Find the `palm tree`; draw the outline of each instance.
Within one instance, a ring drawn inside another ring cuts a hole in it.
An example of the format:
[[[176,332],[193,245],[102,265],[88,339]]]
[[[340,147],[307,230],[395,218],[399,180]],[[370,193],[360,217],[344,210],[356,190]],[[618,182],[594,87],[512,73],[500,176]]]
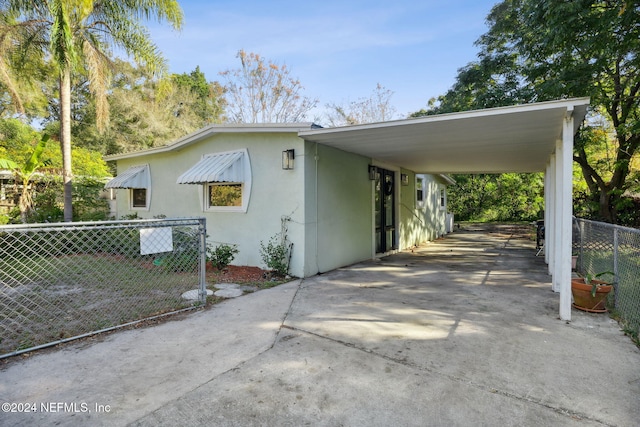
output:
[[[155,18],[159,22],[166,21],[178,30],[182,25],[183,15],[177,0],[0,0],[0,82],[9,88],[13,88],[12,77],[19,76],[19,71],[12,76],[9,70],[19,70],[22,63],[35,57],[50,61],[55,68],[59,82],[60,140],[63,162],[64,204],[64,221],[72,221],[71,116],[71,80],[75,74],[87,74],[90,88],[96,99],[98,128],[103,130],[108,120],[107,90],[111,75],[111,59],[114,47],[121,49],[138,63],[158,75],[166,70],[166,64],[156,46],[151,40],[148,30],[139,21]]]
[[[41,160],[42,155],[50,136],[45,133],[41,139],[35,147],[31,155],[23,166],[9,159],[0,159],[0,168],[13,170],[16,186],[21,183],[22,190],[18,205],[22,223],[26,223],[28,215],[33,207],[33,202],[30,185],[32,176],[43,166],[47,164]]]

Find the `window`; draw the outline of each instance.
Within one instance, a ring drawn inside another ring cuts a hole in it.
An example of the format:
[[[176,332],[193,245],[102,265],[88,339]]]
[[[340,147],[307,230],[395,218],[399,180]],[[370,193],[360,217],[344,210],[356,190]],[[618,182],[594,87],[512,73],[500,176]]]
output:
[[[204,211],[237,212],[247,212],[251,190],[251,167],[247,149],[240,150],[206,154],[196,164],[179,176],[177,180],[177,184],[187,184],[198,185],[201,196],[201,206]]]
[[[419,208],[424,206],[425,198],[425,177],[416,175],[416,204]]]
[[[129,209],[141,209],[148,210],[150,205],[151,185],[149,164],[132,166],[119,174],[105,185],[105,189],[127,189],[129,193]]]
[[[241,207],[242,205],[243,185],[240,183],[213,183],[208,185],[208,204],[207,208],[216,207]]]
[[[439,205],[441,210],[447,209],[446,208],[446,193],[445,189],[441,189],[440,192],[440,201]]]
[[[132,208],[147,208],[147,189],[141,188],[143,189],[131,189],[131,194]]]

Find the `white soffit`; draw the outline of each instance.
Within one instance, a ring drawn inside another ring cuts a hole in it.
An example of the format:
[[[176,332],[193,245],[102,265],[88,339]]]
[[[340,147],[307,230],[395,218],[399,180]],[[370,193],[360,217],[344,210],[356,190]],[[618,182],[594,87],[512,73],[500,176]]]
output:
[[[476,173],[537,172],[544,171],[550,155],[554,152],[556,141],[562,138],[563,120],[573,113],[575,133],[585,117],[589,102],[589,98],[581,98],[430,116],[420,118],[334,128],[326,128],[303,131],[298,134],[303,139],[365,156],[383,162],[399,166],[420,173]]]
[[[244,181],[244,176],[243,161],[244,151],[236,151],[222,153],[205,155],[201,160],[188,170],[178,177],[177,184],[198,184],[216,182],[234,182],[239,183]]]
[[[136,189],[149,189],[149,169],[148,165],[139,165],[130,167],[122,173],[117,175],[117,176],[109,181],[105,186],[105,188],[122,188],[127,189],[131,188]]]

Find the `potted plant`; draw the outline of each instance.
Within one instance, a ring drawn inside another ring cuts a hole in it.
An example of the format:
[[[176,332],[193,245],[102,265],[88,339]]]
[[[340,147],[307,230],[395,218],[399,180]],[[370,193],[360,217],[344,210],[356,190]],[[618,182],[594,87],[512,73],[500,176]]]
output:
[[[612,272],[606,271],[594,275],[586,274],[572,279],[572,284],[573,306],[578,309],[589,312],[603,313],[607,311],[605,304],[607,296],[613,288],[613,283],[598,279],[605,275],[614,275]]]

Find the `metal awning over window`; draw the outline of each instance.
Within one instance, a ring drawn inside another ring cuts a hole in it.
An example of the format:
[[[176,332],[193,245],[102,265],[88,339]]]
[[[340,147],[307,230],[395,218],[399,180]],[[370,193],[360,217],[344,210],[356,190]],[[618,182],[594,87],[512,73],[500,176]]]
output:
[[[141,189],[148,189],[150,184],[149,173],[149,165],[137,165],[129,168],[108,182],[104,187],[106,188]]]
[[[215,182],[233,182],[237,183],[244,182],[244,151],[234,151],[223,153],[205,155],[201,160],[188,170],[178,177],[177,184],[199,184]]]

